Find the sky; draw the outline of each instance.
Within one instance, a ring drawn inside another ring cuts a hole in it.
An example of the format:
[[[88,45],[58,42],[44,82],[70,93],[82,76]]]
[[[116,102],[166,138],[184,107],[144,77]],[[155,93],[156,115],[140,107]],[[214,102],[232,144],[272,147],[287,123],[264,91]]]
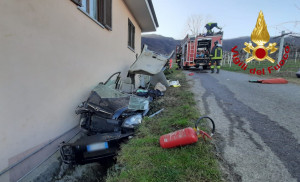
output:
[[[262,10],[270,36],[277,36],[281,34],[281,31],[300,33],[300,0],[205,0],[152,0],[155,10],[159,25],[156,32],[150,32],[157,34],[178,39],[183,39],[186,34],[186,29],[187,19],[192,16],[199,16],[199,15],[210,22],[217,22],[220,27],[222,27],[224,34],[223,38],[226,39],[234,38],[244,36],[250,36],[255,26],[259,11]]]

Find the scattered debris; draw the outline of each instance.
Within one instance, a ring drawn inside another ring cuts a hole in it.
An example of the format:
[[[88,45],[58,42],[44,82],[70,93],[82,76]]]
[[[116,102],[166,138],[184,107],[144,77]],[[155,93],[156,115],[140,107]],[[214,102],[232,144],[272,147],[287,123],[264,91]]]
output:
[[[195,123],[195,128],[188,127],[188,128],[183,129],[164,135],[160,137],[160,146],[163,148],[172,148],[180,146],[188,145],[194,143],[196,143],[201,136],[206,142],[206,137],[210,139],[213,135],[215,131],[215,126],[214,122],[211,118],[207,116],[202,116],[204,117],[200,117]],[[203,119],[206,118],[210,120],[212,124],[212,130],[210,135],[203,131],[198,127],[198,125],[202,119]]]
[[[163,92],[162,92],[159,90],[143,90],[142,92],[140,88],[136,93],[136,95],[142,97],[147,97],[145,98],[152,97],[150,98],[156,99],[156,98],[164,95]]]
[[[299,79],[300,77],[300,68],[297,73],[296,71],[296,75]]]
[[[156,84],[154,89],[157,90],[161,91],[162,92],[166,91],[166,87],[162,84],[159,82]]]
[[[180,87],[181,86],[178,80],[176,81],[170,81],[169,85],[173,87]]]
[[[192,76],[194,75],[194,73],[190,73],[187,75]]]
[[[158,114],[164,110],[164,109],[165,108],[161,109],[153,114],[148,117],[151,118]]]
[[[271,79],[257,80],[249,80],[250,83],[255,83],[270,84],[287,84],[288,82],[286,79],[282,78],[273,78],[275,79]]]

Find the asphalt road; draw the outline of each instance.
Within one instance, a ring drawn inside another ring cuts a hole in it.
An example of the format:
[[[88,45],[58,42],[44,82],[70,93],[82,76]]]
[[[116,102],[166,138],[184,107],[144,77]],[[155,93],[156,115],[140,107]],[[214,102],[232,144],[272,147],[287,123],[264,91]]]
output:
[[[202,114],[210,116],[215,120],[217,134],[213,137],[217,147],[217,151],[225,174],[230,181],[259,182],[257,181],[285,182],[300,181],[300,85],[290,84],[266,84],[250,83],[247,81],[260,78],[254,76],[240,73],[230,72],[221,70],[221,74],[212,74],[208,71],[195,71],[190,70],[185,73],[195,72],[193,76],[187,75],[189,81],[193,86],[192,90],[194,93]]]

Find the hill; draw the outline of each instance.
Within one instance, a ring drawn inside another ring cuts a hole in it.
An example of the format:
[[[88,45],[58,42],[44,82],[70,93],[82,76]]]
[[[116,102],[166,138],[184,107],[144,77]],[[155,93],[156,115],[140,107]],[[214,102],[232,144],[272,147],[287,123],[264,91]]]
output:
[[[168,55],[174,50],[175,50],[176,45],[180,44],[180,40],[175,40],[174,38],[161,36],[162,35],[152,34],[145,34],[147,35],[142,35],[142,45],[147,44],[149,49],[161,54]]]
[[[232,47],[237,46],[238,46],[238,50],[239,49],[246,47],[244,45],[245,42],[249,42],[251,40],[250,36],[244,36],[246,37],[242,37],[230,39],[224,39],[223,44],[223,50],[226,51],[230,51]],[[284,43],[286,44],[290,44],[288,45],[293,46],[299,48],[300,46],[300,38],[288,37],[286,37]],[[278,38],[271,37],[269,42],[271,43],[276,42],[278,47],[280,43],[280,38],[276,37]],[[265,46],[266,46],[269,44],[267,43]]]
[[[180,44],[181,40],[175,40],[174,38],[161,36],[161,35],[152,34],[148,34],[146,35],[142,35],[142,45],[147,44],[150,50],[152,50],[158,53],[165,54],[169,54],[175,49],[176,45]],[[238,46],[238,50],[244,47],[244,42],[249,42],[250,40],[250,36],[243,36],[245,37],[241,37],[230,39],[224,39],[223,42],[223,50],[226,51],[230,51],[232,47],[237,46]],[[288,37],[285,39],[285,43],[287,43],[292,46],[298,47],[299,49],[300,45],[300,38]],[[280,38],[277,38],[271,37],[269,42],[274,43],[272,42],[276,42],[278,47],[279,46]]]

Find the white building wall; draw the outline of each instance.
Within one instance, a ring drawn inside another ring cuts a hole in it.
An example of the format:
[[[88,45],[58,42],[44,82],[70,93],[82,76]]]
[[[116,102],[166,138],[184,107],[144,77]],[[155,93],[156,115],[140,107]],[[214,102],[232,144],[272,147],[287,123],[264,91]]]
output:
[[[128,68],[134,61],[137,53],[141,52],[141,30],[125,5],[122,0],[113,0],[112,32],[102,28],[79,10],[76,5],[69,0],[0,0],[0,7],[0,119],[1,123],[0,130],[0,172],[8,166],[8,160],[25,151],[50,140],[69,130],[78,124],[78,118],[74,112],[77,105],[86,99],[92,88],[98,83],[106,80],[113,72],[122,71],[125,76]],[[135,52],[127,48],[128,17],[136,27]]]

